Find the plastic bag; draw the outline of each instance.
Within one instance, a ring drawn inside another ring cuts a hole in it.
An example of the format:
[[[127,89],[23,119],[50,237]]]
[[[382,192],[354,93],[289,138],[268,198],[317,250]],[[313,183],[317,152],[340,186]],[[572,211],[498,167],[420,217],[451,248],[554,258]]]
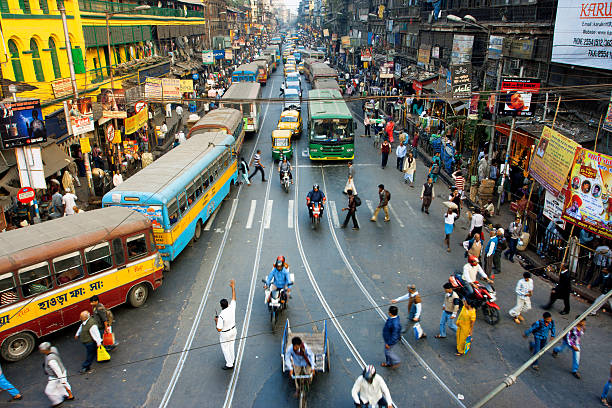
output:
[[[464,351],[464,354],[467,354],[471,348],[472,336],[468,336],[466,339]]]
[[[115,344],[115,338],[114,333],[113,333],[109,331],[107,332],[105,332],[103,336],[103,345],[106,346],[111,346]]]
[[[414,337],[415,335],[415,340],[416,340],[420,339],[423,335],[423,331],[420,325],[421,324],[417,322],[413,327]]]
[[[99,345],[97,349],[97,361],[100,362],[108,361],[110,360],[110,356],[109,354],[103,345]]]

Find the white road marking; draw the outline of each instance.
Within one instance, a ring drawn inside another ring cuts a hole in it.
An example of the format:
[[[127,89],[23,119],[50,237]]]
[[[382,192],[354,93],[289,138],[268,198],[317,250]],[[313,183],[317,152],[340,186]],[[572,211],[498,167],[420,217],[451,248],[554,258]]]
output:
[[[291,229],[294,227],[293,220],[294,204],[294,200],[289,200],[288,203],[288,222],[287,224],[289,229]]]
[[[254,217],[257,203],[257,200],[252,200],[248,216],[247,221],[245,228],[247,229],[251,229],[252,227]]]
[[[410,201],[405,200],[404,203],[408,208],[408,210],[411,214],[413,217],[417,217],[417,213],[416,212],[413,208],[409,202]]]
[[[337,212],[336,205],[335,201],[331,201],[329,202],[330,212],[333,220],[334,226],[335,228],[339,228],[340,226],[339,220]]]
[[[273,200],[267,200],[266,202],[264,216],[264,228],[266,229],[270,229],[272,211],[273,205]]]
[[[366,200],[366,203],[369,209],[372,216],[373,216],[374,210],[373,202],[370,200]]]
[[[383,321],[386,321],[387,316],[372,297],[360,280],[345,254],[337,238],[336,232],[331,226],[331,220],[328,214],[328,222],[330,225],[330,231],[338,252],[354,280],[366,298],[375,309]],[[411,352],[422,367],[432,375],[439,384],[461,408],[467,408],[452,391],[447,384],[442,381],[442,380],[416,351],[403,335],[402,338],[401,336],[402,342]],[[323,188],[325,191],[326,187],[325,176],[323,170],[321,170],[322,174]]]
[[[212,225],[219,211],[220,206],[218,207],[217,207],[211,216],[207,221],[204,227],[204,231],[210,231]]]
[[[401,228],[404,228],[404,224],[401,219],[398,215],[393,206],[389,203],[388,206],[389,209],[393,215],[395,219]]]

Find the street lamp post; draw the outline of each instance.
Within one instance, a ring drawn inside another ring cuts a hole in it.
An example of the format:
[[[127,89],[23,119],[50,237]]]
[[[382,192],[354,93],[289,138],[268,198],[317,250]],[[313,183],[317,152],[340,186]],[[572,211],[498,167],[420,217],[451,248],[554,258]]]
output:
[[[113,68],[111,63],[112,59],[112,54],[110,36],[110,28],[109,21],[112,16],[118,14],[127,14],[140,11],[147,10],[151,8],[149,5],[140,5],[130,10],[113,12],[106,12],[105,15],[107,41],[108,59],[107,63],[110,75],[111,91],[111,96],[115,102],[114,89],[114,79]],[[117,171],[120,171],[120,164],[119,148],[117,148],[117,158],[119,163],[114,163]],[[113,120],[115,132],[118,128],[117,119],[115,118]],[[112,147],[113,155],[113,161],[115,154],[115,147]]]

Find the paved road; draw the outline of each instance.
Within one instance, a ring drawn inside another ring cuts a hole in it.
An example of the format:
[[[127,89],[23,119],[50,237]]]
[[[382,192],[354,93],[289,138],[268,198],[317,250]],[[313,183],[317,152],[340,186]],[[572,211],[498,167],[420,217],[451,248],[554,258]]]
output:
[[[269,272],[277,255],[285,254],[297,279],[285,318],[301,331],[320,331],[327,320],[331,346],[331,373],[317,375],[308,399],[313,407],[351,406],[349,391],[364,362],[378,365],[384,358],[381,330],[389,299],[404,293],[407,284],[416,283],[423,297],[422,325],[429,338],[416,342],[408,336],[398,351],[404,363],[396,370],[379,369],[389,386],[397,407],[460,407],[472,405],[529,357],[526,340],[506,312],[514,303],[513,289],[522,269],[503,260],[503,271],[495,281],[503,314],[501,323],[489,327],[480,317],[476,322],[472,352],[465,358],[454,357],[454,339],[435,340],[442,300],[441,286],[453,269],[461,267],[465,259],[459,244],[466,233],[467,219],[461,217],[452,240],[453,253],[445,253],[443,242],[442,198],[435,199],[428,217],[420,212],[419,189],[407,188],[395,166],[394,154],[385,170],[379,168],[380,157],[367,138],[358,138],[355,182],[363,202],[358,212],[361,231],[340,230],[346,198],[342,193],[346,172],[344,165],[312,163],[300,153],[307,148],[305,137],[297,142],[294,164],[295,185],[287,195],[281,188],[270,155],[270,133],[275,127],[282,107],[278,104],[263,105],[263,125],[259,135],[246,140],[245,154],[258,147],[263,153],[267,184],[257,176],[250,187],[235,188],[203,233],[203,238],[185,250],[172,267],[163,284],[141,309],[117,308],[115,330],[121,343],[109,364],[96,364],[96,373],[85,376],[75,375],[70,379],[78,400],[70,405],[81,407],[219,407],[223,406],[248,407],[294,406],[293,385],[281,374],[280,348],[282,322],[273,332],[263,300],[261,279]],[[608,375],[611,356],[609,315],[589,319],[581,363],[582,381],[569,375],[570,355],[542,358],[540,373],[530,371],[489,405],[496,407],[598,406],[597,398]],[[223,359],[212,320],[220,298],[231,296],[228,280],[237,280],[237,366],[233,372],[222,371]],[[4,365],[5,374],[25,395],[22,406],[38,407],[48,403],[43,393],[45,381],[40,365],[42,358],[35,354],[21,362]],[[324,220],[318,230],[311,230],[305,206],[305,195],[314,182],[320,184],[329,199]],[[71,375],[76,373],[84,356],[83,347],[72,339],[75,328],[69,328],[49,338],[59,347]],[[377,185],[383,182],[392,193],[391,223],[369,223],[370,208],[377,205]],[[535,320],[541,313],[537,306],[544,303],[551,285],[536,279],[533,311],[527,312],[527,320]],[[283,76],[280,69],[264,89],[264,97],[276,96]],[[559,330],[571,321],[553,312]],[[571,316],[587,307],[574,299]],[[424,166],[418,162],[417,181],[424,178]],[[439,183],[436,194],[444,196],[448,189]],[[403,325],[406,314],[405,306],[399,306]]]

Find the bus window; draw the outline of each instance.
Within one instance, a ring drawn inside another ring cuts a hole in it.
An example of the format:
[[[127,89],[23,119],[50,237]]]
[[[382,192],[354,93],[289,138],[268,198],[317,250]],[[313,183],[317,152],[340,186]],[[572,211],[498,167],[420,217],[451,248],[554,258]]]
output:
[[[227,151],[224,155],[224,168],[227,168],[228,166],[229,154]]]
[[[113,247],[113,252],[115,257],[116,265],[119,266],[125,264],[125,258],[123,246],[121,238],[117,238],[112,241]]]
[[[128,259],[133,260],[143,256],[147,254],[147,248],[146,239],[144,233],[136,236],[128,237],[126,241],[128,254]]]
[[[9,272],[0,276],[0,306],[3,306],[11,304],[17,301],[18,299],[17,289],[14,280],[13,273]]]
[[[109,269],[113,267],[113,263],[111,255],[110,245],[106,242],[87,248],[85,251],[85,257],[87,265],[88,275],[93,275],[98,273]]]
[[[52,288],[49,265],[46,261],[20,270],[19,271],[19,278],[22,290],[23,296],[28,297],[44,292]]]
[[[198,178],[196,178],[196,180],[190,184],[187,188],[188,205],[191,206],[194,202],[196,198],[196,184],[198,180]]]
[[[178,220],[179,216],[178,211],[178,206],[177,201],[178,200],[174,199],[167,205],[167,209],[170,225],[174,225]]]
[[[196,186],[195,190],[195,194],[196,198],[199,198],[202,194],[203,190],[202,181],[202,177],[198,176],[195,181],[195,186]]]
[[[58,286],[80,278],[84,276],[81,256],[79,252],[75,252],[54,259],[53,264],[55,272],[55,275]]]
[[[179,196],[179,206],[181,214],[182,215],[184,215],[186,212],[187,206],[187,202],[185,193],[181,193]]]
[[[209,184],[212,184],[214,180],[214,178],[212,174],[210,174],[209,179]]]

